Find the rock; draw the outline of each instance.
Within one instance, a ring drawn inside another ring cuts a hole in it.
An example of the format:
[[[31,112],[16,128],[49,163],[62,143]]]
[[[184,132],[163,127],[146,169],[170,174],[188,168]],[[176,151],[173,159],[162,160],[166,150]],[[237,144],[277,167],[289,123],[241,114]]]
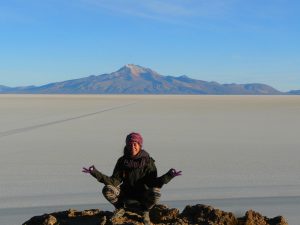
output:
[[[281,216],[276,217],[272,218],[271,219],[261,215],[261,214],[252,210],[250,210],[246,212],[245,216],[239,219],[239,224],[246,225],[288,225],[288,224],[285,219]]]
[[[287,221],[286,220],[283,216],[278,216],[270,219],[268,219],[268,223],[271,225],[288,225]]]
[[[214,209],[213,207],[199,204],[198,205],[192,206],[186,206],[182,213],[181,212],[180,216],[191,223],[203,224],[216,225],[237,225],[238,223],[237,219],[235,217],[232,213],[228,213],[220,210],[218,209]]]
[[[68,211],[56,212],[49,214],[45,214],[40,216],[36,216],[22,224],[25,225],[78,225],[82,224],[87,225],[102,225],[106,224],[106,218],[111,216],[113,214],[110,212],[105,211],[101,211],[98,209],[93,209],[81,211],[78,211],[74,209],[69,209]],[[105,219],[105,223],[103,222]]]
[[[44,219],[43,225],[55,225],[57,223],[57,219],[53,216],[52,215],[48,215],[45,220]]]
[[[98,224],[102,225],[105,225],[107,221],[107,220],[106,216],[104,216],[100,219],[100,223]]]
[[[156,225],[231,225],[289,225],[284,218],[285,217],[279,216],[272,218],[268,218],[252,210],[247,211],[244,217],[237,218],[230,212],[226,212],[206,205],[199,204],[192,206],[186,206],[181,214],[177,208],[169,208],[165,205],[156,205],[150,212],[151,222]],[[122,225],[143,225],[142,218],[140,212],[132,210],[133,211],[126,211],[123,217],[116,219],[112,222],[109,220],[114,213],[106,211],[102,211],[98,209],[93,209],[81,211],[77,211],[74,209],[69,209],[68,211],[56,212],[33,217],[22,225]]]
[[[157,205],[151,210],[150,215],[151,221],[155,223],[169,223],[174,222],[178,219],[179,211],[179,210],[174,208],[170,209],[165,205]]]
[[[94,209],[81,211],[77,211],[74,209],[70,209],[67,211],[68,215],[66,215],[70,218],[74,217],[87,216],[92,216],[96,215],[100,213],[100,210],[98,209]]]
[[[248,210],[250,211],[247,211],[245,216],[244,219],[244,225],[267,225],[267,223],[265,217],[264,217],[260,214],[252,210]]]

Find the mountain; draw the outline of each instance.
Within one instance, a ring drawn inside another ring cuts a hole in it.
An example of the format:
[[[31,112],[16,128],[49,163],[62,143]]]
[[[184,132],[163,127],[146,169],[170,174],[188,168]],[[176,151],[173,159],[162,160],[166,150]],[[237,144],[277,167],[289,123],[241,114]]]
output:
[[[288,94],[293,95],[300,95],[300,90],[292,90],[288,92]]]
[[[12,88],[6,86],[0,85],[0,93],[5,92],[7,92],[11,90]]]
[[[218,94],[216,95],[229,94],[262,95],[285,94],[270,86],[263,84],[256,83],[250,84],[220,84],[216,82],[209,82],[190,78],[184,75],[178,77],[161,75],[151,69],[131,64],[127,64],[115,72],[108,74],[94,75],[82,78],[47,84],[42,86],[33,86],[12,88],[4,87],[2,90],[0,87],[0,93],[19,93],[42,94],[50,94],[54,93],[61,94]]]

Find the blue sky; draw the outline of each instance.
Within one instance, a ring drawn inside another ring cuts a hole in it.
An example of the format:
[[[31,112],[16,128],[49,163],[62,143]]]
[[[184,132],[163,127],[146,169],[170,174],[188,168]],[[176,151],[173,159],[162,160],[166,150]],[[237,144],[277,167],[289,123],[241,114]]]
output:
[[[284,0],[71,0],[11,0],[7,1],[1,0],[0,8],[0,85],[14,86],[37,85],[112,72],[129,63],[135,64],[150,68],[163,75],[187,75],[192,78],[223,83],[266,83],[282,91],[300,89],[300,1]]]

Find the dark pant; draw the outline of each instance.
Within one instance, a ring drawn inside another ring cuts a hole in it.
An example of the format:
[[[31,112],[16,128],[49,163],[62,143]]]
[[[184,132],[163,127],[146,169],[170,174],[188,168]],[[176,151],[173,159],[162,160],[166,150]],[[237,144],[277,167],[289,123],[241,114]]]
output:
[[[132,200],[137,201],[145,210],[149,210],[156,204],[157,204],[161,196],[159,188],[149,188],[149,189],[142,192],[136,193],[133,195],[127,195],[122,192],[119,187],[116,187],[111,185],[107,185],[103,188],[102,192],[105,198],[117,208],[124,207],[125,204],[126,206],[126,202],[130,202]]]

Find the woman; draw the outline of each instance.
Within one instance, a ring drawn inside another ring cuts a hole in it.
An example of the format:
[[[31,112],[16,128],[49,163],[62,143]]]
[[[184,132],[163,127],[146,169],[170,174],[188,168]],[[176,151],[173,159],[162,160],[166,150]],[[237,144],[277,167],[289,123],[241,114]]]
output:
[[[142,149],[143,143],[143,139],[141,135],[133,132],[126,136],[126,143],[123,156],[119,158],[114,169],[112,176],[107,176],[98,171],[93,165],[88,168],[83,167],[83,172],[91,174],[94,177],[100,182],[105,184],[102,193],[107,200],[114,205],[116,209],[112,218],[112,220],[123,216],[125,212],[124,208],[128,207],[134,203],[137,203],[142,211],[143,220],[145,225],[150,225],[149,211],[158,201],[160,197],[160,189],[163,185],[168,183],[173,177],[181,175],[181,171],[177,171],[174,169],[170,169],[167,173],[160,177],[157,177],[157,170],[154,161],[145,150]]]

